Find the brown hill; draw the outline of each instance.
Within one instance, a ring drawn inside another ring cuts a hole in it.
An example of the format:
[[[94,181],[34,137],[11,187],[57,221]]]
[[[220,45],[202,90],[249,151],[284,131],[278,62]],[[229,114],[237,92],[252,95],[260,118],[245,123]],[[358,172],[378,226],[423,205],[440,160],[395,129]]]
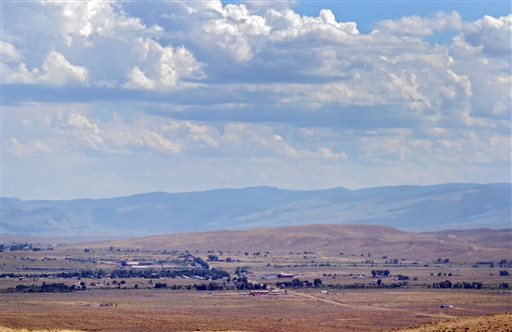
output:
[[[223,231],[173,234],[139,238],[129,240],[105,242],[83,245],[89,247],[102,247],[113,246],[123,248],[139,248],[189,250],[201,250],[248,251],[295,252],[312,251],[317,253],[332,254],[336,255],[340,252],[358,255],[369,252],[376,256],[383,256],[421,260],[428,260],[447,257],[454,261],[471,262],[482,260],[495,260],[499,258],[511,259],[512,253],[511,247],[512,239],[512,233],[510,229],[504,230],[484,230],[450,231],[423,233],[411,233],[398,230],[390,227],[369,225],[308,225],[302,226],[286,227],[245,231]]]

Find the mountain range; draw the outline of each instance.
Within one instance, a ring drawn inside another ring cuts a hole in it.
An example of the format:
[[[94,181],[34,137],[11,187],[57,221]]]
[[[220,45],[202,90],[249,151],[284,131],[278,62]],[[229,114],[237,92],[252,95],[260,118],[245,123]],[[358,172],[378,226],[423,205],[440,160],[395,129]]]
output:
[[[16,198],[1,197],[2,234],[11,236],[66,237],[102,238],[144,236],[169,233],[226,230],[239,230],[312,224],[370,224],[388,226],[413,232],[453,229],[468,229],[485,228],[498,229],[511,227],[511,185],[507,183],[490,184],[446,184],[426,186],[390,186],[353,190],[342,188],[319,190],[287,190],[270,187],[255,187],[240,189],[221,189],[198,192],[178,193],[155,192],[115,198],[63,200],[23,200]]]

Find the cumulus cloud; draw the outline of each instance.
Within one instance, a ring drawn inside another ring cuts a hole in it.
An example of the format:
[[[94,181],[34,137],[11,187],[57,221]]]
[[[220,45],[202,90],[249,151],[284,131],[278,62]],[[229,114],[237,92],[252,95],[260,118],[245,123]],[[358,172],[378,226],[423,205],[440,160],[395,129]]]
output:
[[[511,52],[512,15],[497,18],[485,15],[483,18],[472,23],[464,33],[465,38],[471,46],[477,47],[481,46],[483,48],[483,52],[490,55],[502,55],[509,56]]]
[[[376,24],[372,32],[373,34],[382,33],[403,36],[414,36],[418,37],[426,36],[430,36],[443,31],[448,30],[458,31],[462,28],[464,24],[460,16],[457,12],[447,13],[441,12],[436,14],[430,18],[425,18],[418,16],[409,16],[396,20],[384,20]]]
[[[206,159],[218,169],[204,170],[214,178],[230,178],[236,174],[222,174],[224,169],[233,170],[232,161],[241,165],[252,162],[250,177],[271,179],[271,166],[287,165],[285,172],[299,176],[294,167],[304,164],[304,172],[329,172],[352,184],[367,183],[377,175],[387,174],[394,179],[443,181],[466,179],[456,171],[463,163],[468,165],[466,176],[475,180],[492,178],[492,171],[501,170],[500,181],[510,166],[511,61],[511,15],[499,17],[484,16],[471,22],[455,12],[441,12],[428,16],[410,16],[376,22],[369,33],[360,32],[356,22],[339,20],[330,9],[323,9],[315,15],[302,15],[288,2],[248,2],[224,4],[220,1],[178,1],[153,3],[91,1],[85,2],[31,2],[4,4],[4,27],[2,45],[2,78],[5,101],[13,107],[3,145],[11,158],[65,155],[83,155],[95,160],[96,156],[113,158],[153,156],[167,166],[169,158],[185,165]],[[365,175],[348,175],[365,168]],[[401,174],[400,169],[409,169],[410,174]],[[60,102],[65,105],[52,111]]]
[[[7,42],[1,41],[0,44],[0,50],[2,59],[7,63],[12,62],[20,62],[23,58],[22,56],[13,44]]]
[[[128,75],[129,79],[123,86],[129,89],[160,90],[168,90],[177,86],[180,79],[195,77],[200,78],[203,74],[197,61],[190,51],[182,47],[174,49],[170,47],[163,47],[156,42],[150,39],[137,39],[136,43],[139,50],[139,65],[144,67],[144,71],[138,66],[134,66]]]
[[[275,104],[287,109],[300,106],[313,111],[333,106],[366,106],[415,112],[433,122],[480,123],[475,117],[503,117],[510,109],[510,95],[507,90],[510,70],[510,15],[498,18],[487,16],[473,22],[463,20],[459,14],[439,12],[429,17],[411,16],[377,22],[369,34],[360,34],[356,22],[340,22],[330,9],[322,9],[317,16],[300,15],[286,2],[262,7],[254,3],[224,4],[220,1],[159,3],[156,10],[151,11],[136,3],[93,1],[86,3],[51,2],[23,4],[13,15],[5,15],[8,21],[3,50],[6,83],[22,83],[63,85],[74,82],[92,86],[172,93],[190,87],[197,89],[177,99],[181,103],[214,105],[220,94],[255,105]],[[452,43],[431,44],[426,38],[448,31],[455,35]],[[36,50],[28,52],[35,30],[41,31],[45,36]],[[30,27],[24,24],[29,14],[39,17]],[[7,13],[15,7],[6,6]]]
[[[5,56],[2,66],[6,75],[5,83],[10,84],[21,83],[26,84],[65,85],[72,82],[86,83],[90,86],[124,87],[128,89],[155,90],[170,90],[178,86],[183,79],[204,77],[199,64],[191,52],[182,46],[174,47],[168,44],[161,44],[158,39],[163,29],[157,25],[145,26],[138,17],[128,17],[123,11],[122,6],[114,1],[60,2],[49,1],[40,3],[27,3],[16,6],[6,6],[6,12],[12,12],[12,15],[5,15],[6,24],[5,41],[2,45],[2,51]],[[30,25],[24,24],[28,20],[32,21]],[[36,49],[31,47],[37,43]]]
[[[28,145],[32,148],[46,146],[62,153],[74,153],[82,151],[89,153],[120,154],[131,154],[153,152],[171,155],[185,154],[198,155],[215,153],[226,156],[237,155],[257,156],[263,158],[308,159],[339,161],[348,161],[348,155],[334,146],[330,146],[323,141],[311,142],[293,139],[295,130],[284,128],[277,133],[277,129],[269,125],[242,123],[226,123],[222,128],[190,121],[168,120],[162,122],[159,118],[147,117],[126,118],[118,113],[112,113],[112,119],[107,121],[91,118],[90,111],[71,111],[39,114],[29,121],[24,121],[23,128],[30,131],[38,138]],[[21,151],[22,147],[16,140],[7,144],[16,147]]]
[[[88,74],[87,69],[81,66],[77,66],[70,63],[61,53],[54,51],[50,51],[46,57],[40,68],[27,68],[27,64],[22,62],[16,67],[2,64],[2,68],[4,72],[4,83],[9,84],[21,83],[24,84],[35,84],[58,85],[70,84],[77,83],[84,84],[87,82]],[[17,55],[16,51],[13,47],[10,52]]]

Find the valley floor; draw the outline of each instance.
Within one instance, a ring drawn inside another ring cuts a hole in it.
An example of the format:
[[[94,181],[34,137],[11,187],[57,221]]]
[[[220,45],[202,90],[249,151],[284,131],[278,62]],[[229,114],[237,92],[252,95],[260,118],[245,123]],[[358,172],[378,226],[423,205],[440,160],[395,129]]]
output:
[[[317,290],[289,291],[285,294],[252,296],[242,291],[223,291],[216,292],[157,290],[153,289],[125,290],[112,289],[70,293],[2,294],[0,301],[0,326],[6,327],[2,331],[11,332],[8,328],[85,330],[90,331],[195,331],[200,330],[231,331],[380,331],[395,328],[404,328],[424,323],[456,319],[462,317],[473,317],[512,311],[512,296],[510,292],[482,290],[350,290],[330,292],[326,295]],[[490,320],[497,331],[510,331],[510,314]],[[437,325],[430,325],[424,329],[419,328],[411,331],[435,331]],[[448,330],[459,330],[455,320]],[[442,309],[440,304],[450,304],[454,308]]]

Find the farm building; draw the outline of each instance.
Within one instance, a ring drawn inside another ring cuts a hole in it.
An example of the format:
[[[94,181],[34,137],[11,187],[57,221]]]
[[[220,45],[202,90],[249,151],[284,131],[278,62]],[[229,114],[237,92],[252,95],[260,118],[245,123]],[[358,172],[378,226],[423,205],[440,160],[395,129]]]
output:
[[[293,274],[285,273],[279,273],[278,276],[278,278],[293,278],[294,276]]]

